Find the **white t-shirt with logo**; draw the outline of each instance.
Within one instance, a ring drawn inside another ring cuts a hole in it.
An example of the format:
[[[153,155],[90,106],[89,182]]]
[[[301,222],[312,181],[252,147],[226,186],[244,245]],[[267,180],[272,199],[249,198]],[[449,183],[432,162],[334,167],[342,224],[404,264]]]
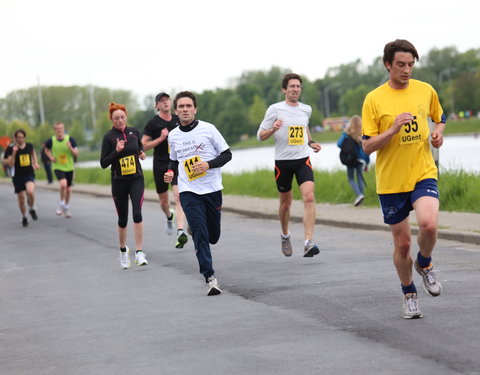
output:
[[[275,141],[275,160],[294,160],[304,158],[310,156],[310,149],[308,145],[308,135],[307,130],[312,110],[311,106],[298,102],[298,106],[292,106],[283,101],[271,105],[267,110],[264,118],[257,133],[258,139],[261,130],[270,130],[276,120],[282,120],[283,124],[281,128],[274,133]]]
[[[221,173],[221,168],[215,168],[209,169],[204,173],[199,175],[193,172],[191,168],[194,162],[199,161],[209,161],[214,159],[221,153],[230,148],[223,137],[214,125],[200,120],[193,130],[187,132],[180,130],[181,125],[172,130],[168,136],[168,141],[170,149],[170,159],[179,162],[178,169],[178,184],[179,192],[190,191],[200,195],[215,192],[223,189]]]

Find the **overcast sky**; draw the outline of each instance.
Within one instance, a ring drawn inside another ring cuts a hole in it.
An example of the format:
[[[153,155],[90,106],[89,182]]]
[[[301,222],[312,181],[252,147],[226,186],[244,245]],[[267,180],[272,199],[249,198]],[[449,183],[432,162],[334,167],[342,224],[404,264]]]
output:
[[[432,48],[457,47],[459,52],[480,47],[479,19],[480,15],[480,0],[427,0],[394,2],[382,0],[335,0],[331,1],[305,0],[288,1],[280,0],[155,0],[85,0],[81,1],[59,0],[0,0],[0,33],[1,37],[0,78],[0,99],[13,90],[36,86],[38,77],[42,85],[93,85],[118,89],[126,89],[136,93],[141,104],[144,96],[162,91],[173,92],[184,90],[202,91],[227,86],[246,70],[267,70],[274,66],[290,69],[305,76],[310,80],[322,78],[328,68],[352,62],[358,58],[368,65],[381,54],[385,43],[398,38],[408,39],[415,45],[421,57]]]

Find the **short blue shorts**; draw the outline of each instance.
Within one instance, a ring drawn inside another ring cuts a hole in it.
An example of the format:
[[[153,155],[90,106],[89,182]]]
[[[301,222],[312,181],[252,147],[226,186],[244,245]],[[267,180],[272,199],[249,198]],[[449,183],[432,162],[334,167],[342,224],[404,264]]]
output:
[[[439,195],[437,183],[437,180],[433,179],[425,179],[417,183],[413,191],[403,193],[383,194],[379,194],[379,198],[384,218],[384,222],[387,224],[397,224],[405,219],[413,209],[413,203],[419,198],[425,196],[430,196],[439,199]]]

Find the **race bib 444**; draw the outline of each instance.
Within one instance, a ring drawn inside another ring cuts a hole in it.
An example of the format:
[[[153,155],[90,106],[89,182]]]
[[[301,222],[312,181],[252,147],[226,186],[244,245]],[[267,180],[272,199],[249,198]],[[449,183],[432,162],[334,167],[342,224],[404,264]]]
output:
[[[194,163],[201,161],[201,158],[198,156],[194,156],[192,157],[187,159],[183,162],[183,166],[187,176],[188,180],[191,181],[197,179],[206,175],[206,172],[201,173],[197,173],[193,171],[193,167]]]

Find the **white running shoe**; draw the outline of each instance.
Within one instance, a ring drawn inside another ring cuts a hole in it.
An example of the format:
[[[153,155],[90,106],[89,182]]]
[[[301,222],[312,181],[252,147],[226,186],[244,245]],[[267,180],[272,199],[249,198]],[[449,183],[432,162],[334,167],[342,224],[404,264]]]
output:
[[[288,257],[289,257],[292,255],[293,251],[289,235],[286,239],[282,235],[281,237],[281,249],[284,255]]]
[[[123,269],[127,269],[130,267],[131,263],[129,258],[129,254],[130,250],[127,245],[126,250],[126,252],[121,252],[120,250],[120,263]]]
[[[174,209],[170,209],[171,217],[169,220],[168,218],[166,219],[165,230],[167,235],[173,235],[174,231],[173,223],[174,219]]]
[[[424,316],[423,315],[420,309],[419,310],[417,295],[416,293],[408,293],[410,294],[405,294],[403,298],[403,317],[406,319],[412,319],[421,318]]]
[[[135,263],[139,266],[149,265],[146,259],[145,254],[143,251],[140,251],[135,253]]]
[[[56,211],[56,215],[61,216],[63,214],[64,206],[60,204],[59,205]]]
[[[72,216],[71,212],[70,212],[69,208],[64,207],[66,208],[63,209],[63,213],[66,219],[67,218],[71,218]]]
[[[428,295],[435,297],[440,295],[442,291],[442,286],[437,273],[433,269],[433,264],[426,268],[420,268],[416,259],[414,262],[414,267],[418,274],[422,276],[424,288]]]
[[[213,275],[212,274],[207,280],[209,287],[207,295],[210,296],[221,294],[222,292],[220,288],[217,280],[215,276]]]
[[[354,206],[356,207],[360,205],[363,201],[364,200],[364,196],[365,195],[361,194],[357,196],[354,202]]]

